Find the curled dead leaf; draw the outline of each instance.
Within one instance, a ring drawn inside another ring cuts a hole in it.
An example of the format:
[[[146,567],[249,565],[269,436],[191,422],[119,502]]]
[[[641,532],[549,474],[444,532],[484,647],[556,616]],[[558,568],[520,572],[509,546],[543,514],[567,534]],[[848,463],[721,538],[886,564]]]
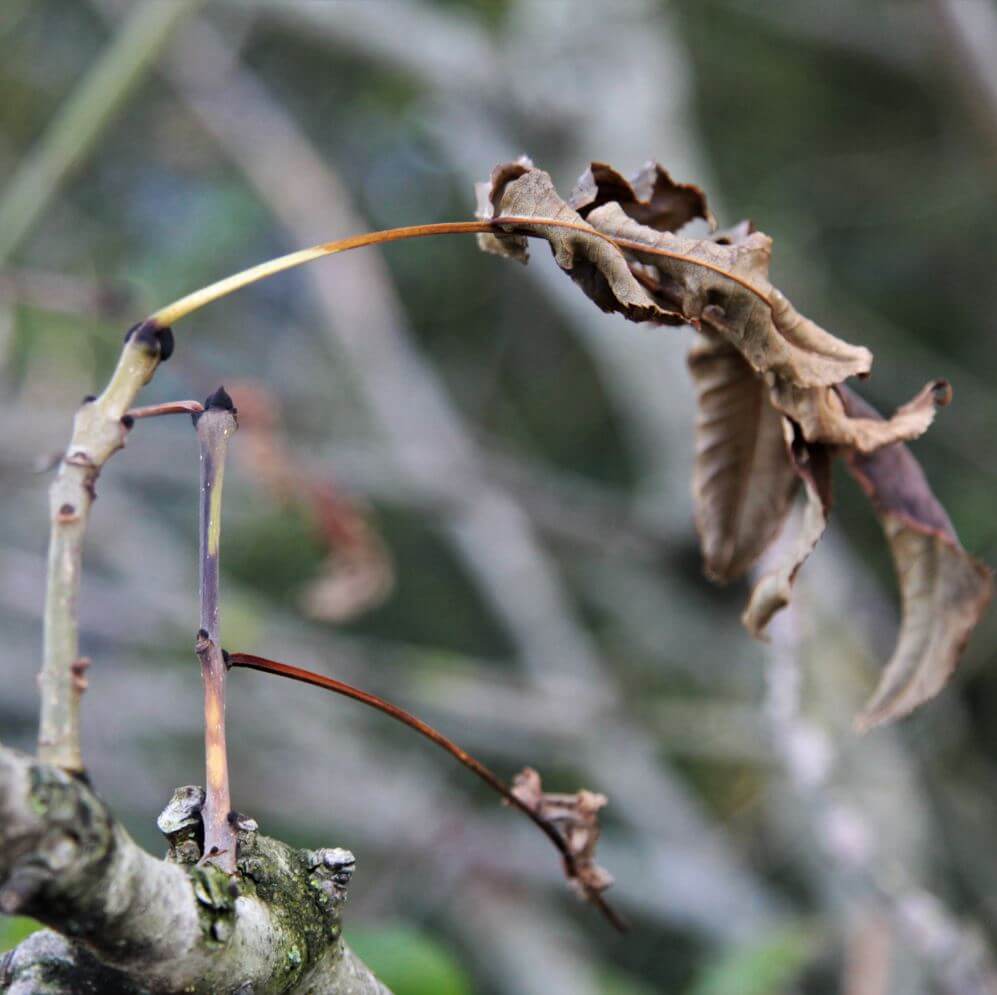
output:
[[[800,480],[787,453],[782,417],[771,405],[766,385],[729,342],[705,326],[698,333],[687,360],[697,392],[696,449],[693,484],[696,518],[706,574],[723,583],[741,576],[774,540],[785,520]]]
[[[730,244],[709,238],[693,239],[644,227],[629,217],[618,204],[610,203],[591,212],[587,219],[592,226],[616,240],[627,258],[650,269],[656,280],[654,300],[664,310],[674,312],[694,326],[704,322],[726,337],[758,373],[772,372],[800,387],[828,386],[870,371],[872,358],[868,350],[840,340],[797,312],[782,293],[770,284],[768,277],[772,239],[758,231]]]
[[[862,731],[904,716],[937,694],[949,680],[972,631],[981,618],[992,592],[992,571],[965,551],[960,543],[950,520],[930,488],[920,465],[905,445],[897,443],[868,454],[852,452],[845,457],[848,468],[873,503],[887,537],[901,589],[902,619],[896,647],[869,702],[856,720],[856,727]],[[841,396],[848,415],[876,421],[880,417],[874,408],[849,389],[842,387]]]
[[[794,582],[801,567],[814,549],[825,531],[831,504],[831,454],[827,447],[805,443],[788,420],[783,419],[786,446],[791,455],[793,470],[803,482],[806,500],[802,522],[794,542],[787,549],[777,564],[757,581],[742,617],[742,623],[755,638],[764,638],[765,631],[773,616],[789,603]]]
[[[528,158],[496,166],[488,185],[478,185],[478,217],[489,219],[504,216],[549,219],[570,224],[573,228],[558,227],[538,222],[519,226],[549,243],[557,263],[603,311],[620,313],[634,321],[656,320],[662,316],[662,312],[632,273],[622,252],[608,239],[599,235],[584,219],[559,197],[549,174],[533,167]],[[486,251],[524,262],[529,259],[526,235],[511,232],[479,235],[479,246]]]
[[[788,603],[795,576],[825,530],[830,501],[830,461],[834,454],[843,456],[878,508],[896,562],[905,605],[898,648],[861,723],[868,726],[904,714],[937,692],[950,673],[991,592],[990,571],[966,553],[903,442],[922,435],[951,394],[945,381],[932,382],[887,420],[842,386],[846,379],[870,372],[870,351],[842,341],[798,313],[768,278],[772,241],[746,221],[698,240],[674,233],[697,216],[712,221],[701,190],[677,183],[653,162],[630,181],[604,163],[593,163],[565,204],[548,175],[525,158],[495,167],[490,183],[479,186],[479,218],[506,220],[501,228],[480,237],[483,249],[526,262],[528,235],[547,239],[558,263],[602,309],[661,324],[690,324],[699,332],[689,359],[699,401],[694,496],[706,570],[714,579],[727,580],[741,574],[775,538],[802,479],[807,500],[800,533],[782,561],[758,581],[742,619],[750,632],[760,637],[774,614]]]
[[[573,863],[573,868],[566,867],[570,884],[583,899],[590,900],[597,899],[613,882],[612,876],[595,862],[595,852],[600,833],[598,813],[607,803],[607,797],[584,789],[572,794],[544,793],[541,778],[536,770],[526,767],[514,779],[511,792],[517,800],[541,819],[552,825],[561,836]]]
[[[622,313],[631,320],[666,324],[706,322],[729,339],[757,372],[774,372],[799,387],[827,386],[870,371],[870,351],[841,341],[798,313],[768,280],[771,240],[759,231],[728,239],[688,239],[664,229],[698,211],[707,212],[700,193],[684,192],[685,206],[665,205],[664,195],[677,196],[681,188],[656,166],[636,186],[603,164],[596,164],[575,194],[574,203],[586,212],[585,218],[559,197],[549,175],[524,158],[496,166],[489,183],[478,187],[478,218],[549,219],[572,227],[559,227],[534,220],[511,223],[508,230],[480,236],[482,249],[522,261],[529,259],[525,233],[548,240],[558,264],[602,310]],[[635,216],[655,222],[659,228],[640,223]]]
[[[772,405],[799,425],[805,441],[847,447],[862,453],[869,453],[892,443],[913,440],[924,434],[933,422],[937,408],[947,406],[953,393],[945,380],[931,381],[909,402],[898,409],[890,419],[849,416],[837,388],[801,388],[778,378],[771,388]]]
[[[606,163],[594,162],[579,179],[568,200],[569,205],[584,217],[592,210],[610,202],[618,203],[625,213],[639,223],[660,231],[677,231],[696,218],[704,220],[714,229],[717,224],[708,207],[705,193],[697,185],[676,183],[664,168],[654,161],[648,161],[629,181]]]
[[[475,183],[476,205],[475,217],[484,220],[489,220],[498,214],[496,207],[501,204],[507,185],[534,168],[532,161],[525,155],[513,161],[497,165],[493,170],[489,181]],[[479,248],[488,253],[512,259],[526,264],[529,256],[527,239],[522,236],[494,233],[482,233],[476,236]]]

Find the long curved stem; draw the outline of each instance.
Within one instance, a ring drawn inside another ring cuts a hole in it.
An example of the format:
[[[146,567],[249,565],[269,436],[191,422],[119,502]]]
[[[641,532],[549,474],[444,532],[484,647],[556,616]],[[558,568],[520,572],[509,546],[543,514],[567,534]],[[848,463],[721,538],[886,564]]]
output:
[[[744,287],[771,308],[771,302],[765,292],[737,275],[713,264],[678,253],[632,240],[612,237],[585,223],[526,216],[503,216],[487,220],[438,223],[395,228],[365,233],[299,250],[264,262],[199,289],[154,312],[147,320],[156,327],[170,326],[204,306],[262,279],[315,260],[357,248],[410,239],[452,234],[508,233],[508,229],[523,229],[515,233],[533,237],[544,237],[532,228],[543,227],[577,231],[602,240],[620,249],[684,261],[712,271]]]

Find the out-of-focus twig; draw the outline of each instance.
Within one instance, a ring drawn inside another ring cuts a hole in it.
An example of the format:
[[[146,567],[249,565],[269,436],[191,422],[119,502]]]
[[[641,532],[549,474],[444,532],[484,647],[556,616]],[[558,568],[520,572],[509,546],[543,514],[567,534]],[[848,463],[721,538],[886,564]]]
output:
[[[909,865],[886,868],[882,852],[891,845],[880,839],[889,828],[878,823],[875,817],[834,790],[831,779],[841,758],[841,747],[827,730],[801,712],[801,657],[803,649],[797,610],[792,607],[773,628],[768,670],[768,709],[776,752],[782,758],[792,789],[798,793],[815,840],[835,869],[835,888],[858,895],[861,909],[880,906],[896,930],[920,956],[945,995],[997,995],[997,961],[979,931],[970,923],[960,923],[939,898],[917,884],[916,870]],[[825,584],[825,599],[830,594]]]
[[[894,944],[893,927],[888,919],[876,911],[870,910],[865,915],[859,914],[847,939],[842,995],[888,995],[890,988],[891,962]]]
[[[367,5],[347,15],[336,5],[288,5],[272,0],[252,0],[270,18],[307,35],[410,74],[427,92],[437,139],[469,186],[482,178],[482,165],[501,161],[523,144],[526,135],[555,119],[565,135],[562,161],[551,166],[578,171],[586,158],[611,148],[615,156],[634,165],[645,160],[651,149],[677,172],[707,186],[707,165],[699,159],[687,111],[688,69],[666,9],[645,0],[619,0],[611,6],[538,3],[527,0],[511,3],[500,45],[479,25],[462,19],[459,31],[441,31],[434,6],[414,0]],[[623,440],[641,474],[640,488],[657,520],[687,528],[688,476],[680,464],[691,456],[688,445],[692,391],[681,363],[674,361],[674,345],[660,335],[609,334],[606,321],[552,267],[530,266],[525,277],[537,284],[594,360],[613,406],[620,412]],[[570,87],[552,84],[568,61],[592,53],[586,73],[573,75]],[[446,38],[446,62],[441,63],[428,48],[403,44],[404,37]],[[497,126],[495,122],[512,118],[520,128]]]
[[[944,46],[942,52],[966,93],[970,110],[989,139],[992,148],[997,149],[997,10],[989,0],[934,0],[933,5],[944,30],[941,36],[951,40],[952,46]]]
[[[342,622],[378,605],[390,594],[394,584],[394,568],[389,552],[362,503],[350,496],[314,468],[314,459],[306,460],[293,450],[281,429],[278,397],[260,381],[241,381],[235,389],[239,398],[243,444],[241,448],[254,480],[261,484],[284,505],[299,508],[308,516],[327,552],[319,576],[308,583],[303,599],[304,610],[312,617],[333,622]]]
[[[8,259],[34,224],[66,178],[84,159],[135,87],[147,74],[181,22],[203,0],[172,0],[165,2],[147,1],[133,7],[107,49],[72,93],[33,150],[24,160],[0,197],[0,266]]]
[[[102,318],[116,316],[124,312],[129,302],[129,294],[125,288],[82,279],[74,275],[33,269],[19,269],[0,272],[0,302],[6,305],[20,305],[79,316]]]

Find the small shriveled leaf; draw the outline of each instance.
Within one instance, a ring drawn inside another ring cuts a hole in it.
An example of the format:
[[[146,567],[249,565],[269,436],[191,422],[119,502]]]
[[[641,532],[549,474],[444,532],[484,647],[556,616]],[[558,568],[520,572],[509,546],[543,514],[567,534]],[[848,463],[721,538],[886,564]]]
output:
[[[542,819],[553,825],[561,836],[574,863],[574,874],[569,876],[569,881],[580,897],[589,900],[599,897],[613,882],[612,876],[595,862],[595,851],[600,833],[598,813],[607,803],[606,796],[583,789],[573,794],[544,793],[541,778],[535,769],[527,767],[515,777],[511,790],[517,800]]]
[[[632,321],[660,320],[664,314],[631,271],[623,254],[611,241],[600,235],[559,197],[549,174],[532,166],[527,158],[495,167],[489,185],[478,185],[478,217],[488,219],[500,217],[523,217],[549,219],[577,226],[573,228],[559,227],[538,222],[516,227],[548,240],[557,263],[603,311],[620,313]],[[480,235],[479,246],[486,251],[526,262],[528,253],[526,236],[512,232]]]
[[[696,185],[676,183],[665,169],[656,162],[648,161],[629,181],[606,163],[594,162],[579,179],[568,200],[569,205],[584,217],[592,210],[612,201],[618,203],[625,213],[639,223],[657,230],[675,232],[696,218],[707,221],[712,229],[717,224],[708,207],[705,193]]]
[[[530,768],[524,768],[510,787],[472,755],[415,715],[384,699],[335,678],[253,654],[234,652],[225,656],[229,667],[240,667],[272,674],[324,689],[374,708],[406,726],[440,747],[503,798],[504,803],[522,812],[548,837],[561,855],[566,876],[577,893],[590,902],[619,930],[626,931],[626,925],[601,894],[614,882],[610,874],[595,864],[594,855],[599,836],[598,811],[608,803],[606,797],[583,789],[575,794],[545,794],[538,773]]]
[[[905,445],[894,444],[870,454],[850,453],[846,463],[876,508],[888,540],[901,588],[902,620],[896,648],[870,701],[855,722],[862,731],[906,715],[939,692],[949,680],[964,647],[990,599],[992,588],[991,570],[963,550],[948,516],[931,491],[921,467]],[[841,396],[849,416],[876,421],[880,417],[874,408],[849,389],[842,387]]]
[[[826,527],[831,500],[831,452],[824,446],[807,444],[794,433],[791,423],[784,419],[787,446],[792,455],[793,465],[805,487],[806,503],[802,524],[795,541],[775,567],[763,575],[756,584],[742,618],[742,623],[755,638],[762,638],[772,617],[789,603],[793,584],[800,569],[821,538]]]
[[[655,301],[663,310],[674,312],[692,325],[707,324],[726,337],[758,373],[771,372],[800,387],[828,386],[870,371],[872,359],[869,350],[845,343],[798,313],[781,292],[769,284],[768,275],[772,239],[758,231],[729,244],[712,238],[692,239],[648,228],[635,222],[616,204],[610,203],[591,212],[587,219],[593,227],[617,240],[627,257],[651,271]]]
[[[849,416],[837,387],[801,388],[778,379],[771,389],[772,404],[799,425],[805,441],[845,447],[864,453],[869,453],[890,444],[916,439],[923,434],[933,422],[937,408],[949,404],[952,394],[949,384],[943,380],[930,381],[910,402],[900,407],[890,419]]]
[[[790,460],[785,441],[782,416],[771,406],[766,385],[730,343],[705,327],[698,333],[687,360],[697,392],[696,453],[693,482],[696,518],[706,573],[714,580],[725,582],[740,576],[751,566],[774,539],[785,520],[800,479]]]

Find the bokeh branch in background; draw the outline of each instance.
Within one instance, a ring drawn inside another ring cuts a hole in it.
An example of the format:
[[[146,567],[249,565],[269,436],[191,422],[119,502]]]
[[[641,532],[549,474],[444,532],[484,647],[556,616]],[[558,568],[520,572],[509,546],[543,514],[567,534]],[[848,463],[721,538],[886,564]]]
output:
[[[172,0],[168,3],[145,0],[133,6],[107,50],[63,106],[41,141],[21,163],[17,172],[6,185],[0,203],[0,264],[5,263],[31,229],[70,173],[82,163],[138,85],[147,75],[172,38],[177,26],[204,0]]]

